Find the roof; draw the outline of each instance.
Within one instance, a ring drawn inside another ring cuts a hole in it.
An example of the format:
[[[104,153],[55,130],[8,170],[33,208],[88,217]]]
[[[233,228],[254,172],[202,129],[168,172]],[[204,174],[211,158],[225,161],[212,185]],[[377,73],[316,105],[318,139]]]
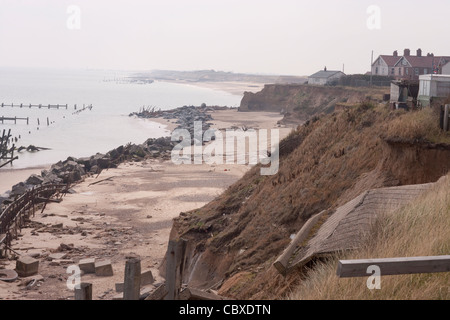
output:
[[[431,80],[448,82],[450,79],[450,75],[448,74],[424,74],[426,75],[421,75],[419,76],[419,80]]]
[[[394,56],[384,55],[380,55],[381,58],[385,61],[388,66],[388,67],[392,67],[403,57],[399,56]]]
[[[450,56],[401,56],[385,55],[381,55],[378,57],[383,59],[389,67],[393,67],[403,58],[405,58],[413,68],[431,68],[433,64],[438,66],[438,64],[443,65],[449,61],[450,61]]]
[[[328,78],[337,74],[338,73],[340,73],[345,74],[340,71],[326,71],[322,70],[318,72],[317,72],[309,77],[311,78]]]
[[[417,57],[419,56],[406,56],[405,59],[410,63],[413,68],[432,68],[433,64],[437,64],[438,63],[440,58],[439,57],[425,56]]]

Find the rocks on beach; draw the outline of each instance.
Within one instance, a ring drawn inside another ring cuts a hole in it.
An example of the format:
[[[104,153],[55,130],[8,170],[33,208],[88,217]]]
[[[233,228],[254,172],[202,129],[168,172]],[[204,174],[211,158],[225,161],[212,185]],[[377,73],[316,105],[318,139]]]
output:
[[[174,145],[170,137],[162,137],[160,138],[152,138],[139,145],[129,144],[114,149],[105,154],[98,153],[90,157],[82,158],[69,157],[64,161],[60,161],[52,165],[49,170],[42,170],[40,175],[35,174],[31,175],[28,179],[13,186],[11,190],[0,197],[0,212],[3,208],[1,206],[7,204],[36,186],[48,184],[68,184],[77,182],[82,180],[85,176],[99,174],[103,169],[115,168],[121,163],[127,161],[139,161],[148,158],[157,158],[165,160],[170,159],[171,151]]]
[[[83,179],[85,176],[99,174],[103,169],[115,168],[121,163],[125,161],[138,161],[148,158],[157,158],[165,160],[170,159],[172,150],[177,142],[172,142],[170,137],[150,138],[142,144],[137,145],[131,143],[112,150],[105,154],[98,153],[90,157],[80,158],[69,157],[64,161],[53,164],[49,170],[42,170],[40,175],[33,174],[25,181],[14,185],[10,191],[3,195],[0,195],[0,210],[5,205],[22,195],[36,186],[48,184],[68,184],[77,182]],[[208,121],[212,121],[211,111],[227,109],[229,107],[209,107],[204,104],[200,107],[190,106],[186,106],[170,110],[160,111],[155,111],[155,108],[143,108],[142,111],[130,114],[130,116],[136,116],[142,118],[154,118],[158,117],[170,120],[177,119],[178,129],[187,129],[192,137],[191,144],[195,144],[194,131],[194,122],[202,122],[202,130],[203,132],[209,129],[212,125]]]
[[[185,129],[189,131],[191,137],[194,137],[194,122],[202,122],[202,130],[203,132],[207,130],[211,127],[211,123],[209,121],[213,120],[211,114],[208,112],[219,110],[227,109],[227,107],[209,107],[203,104],[203,105],[199,107],[191,106],[185,106],[171,110],[155,110],[155,108],[144,108],[139,112],[131,113],[130,116],[136,116],[141,118],[145,118],[149,119],[154,118],[161,118],[165,119],[170,120],[176,119],[177,129]]]

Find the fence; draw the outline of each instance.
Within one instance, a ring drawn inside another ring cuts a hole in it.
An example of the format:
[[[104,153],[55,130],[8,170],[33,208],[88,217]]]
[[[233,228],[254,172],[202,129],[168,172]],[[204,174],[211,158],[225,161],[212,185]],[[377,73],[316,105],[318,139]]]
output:
[[[367,270],[369,266],[375,265],[379,267],[382,275],[397,275],[406,274],[427,273],[450,272],[450,255],[445,255],[441,256],[415,257],[390,258],[384,259],[351,260],[340,260],[338,266],[337,275],[342,278],[347,277],[364,277],[368,276]]]
[[[46,203],[52,201],[51,197],[56,195],[62,197],[67,191],[69,187],[68,185],[54,184],[47,184],[49,185],[44,185],[31,189],[14,201],[4,210],[0,213],[0,244],[4,243],[9,247],[12,239],[17,237],[18,233],[18,229],[20,229],[24,223],[25,217],[29,217],[31,214],[35,215],[36,204],[45,202],[44,207],[45,208]]]

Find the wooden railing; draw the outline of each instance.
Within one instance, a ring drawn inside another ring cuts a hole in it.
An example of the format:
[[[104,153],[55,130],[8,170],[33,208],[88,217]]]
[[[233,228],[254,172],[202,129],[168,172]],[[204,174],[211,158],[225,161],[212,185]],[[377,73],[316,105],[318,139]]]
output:
[[[18,230],[23,226],[25,218],[35,214],[36,205],[39,203],[45,202],[44,206],[55,196],[61,198],[67,191],[69,187],[68,185],[56,184],[47,184],[49,185],[44,185],[31,189],[14,201],[0,213],[0,239],[0,244],[4,243],[9,247],[12,239],[18,236]]]
[[[428,273],[450,272],[450,255],[444,255],[440,256],[409,257],[378,259],[354,260],[340,260],[338,265],[337,274],[340,278],[351,277],[365,277],[369,274],[367,271],[368,267],[373,266],[378,266],[380,269],[381,275],[398,275],[405,274]]]

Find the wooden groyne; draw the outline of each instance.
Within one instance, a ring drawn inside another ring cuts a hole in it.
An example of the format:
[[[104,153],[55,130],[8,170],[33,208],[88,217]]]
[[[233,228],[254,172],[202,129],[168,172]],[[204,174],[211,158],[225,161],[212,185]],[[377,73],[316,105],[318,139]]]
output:
[[[2,164],[0,164],[0,168],[10,163],[19,158],[16,156],[15,158],[14,155],[15,145],[13,144],[11,148],[8,147],[9,141],[11,137],[11,130],[10,128],[6,134],[6,129],[4,129],[0,138],[0,160],[6,160],[6,162]]]
[[[14,124],[17,124],[17,121],[23,120],[27,121],[27,126],[29,123],[29,117],[25,118],[15,117],[17,116],[13,117],[6,117],[2,116],[1,115],[0,120],[3,125],[5,121],[14,121]]]
[[[31,189],[11,203],[8,207],[0,213],[0,244],[4,244],[8,247],[10,247],[12,238],[16,238],[25,222],[26,218],[30,218],[30,215],[35,215],[36,205],[40,203],[44,203],[44,208],[47,203],[55,201],[59,202],[63,196],[67,193],[69,186],[62,184],[47,184],[49,185],[44,185]]]
[[[1,103],[0,106],[2,108],[8,107],[15,108],[27,108],[32,109],[30,108],[47,109],[58,109],[56,110],[63,109],[68,110],[69,108],[69,104],[27,104],[19,103],[21,104],[9,103]],[[87,109],[92,109],[92,104],[91,104],[87,106],[84,103],[82,108]],[[74,104],[73,107],[74,110],[77,110],[77,104]]]

